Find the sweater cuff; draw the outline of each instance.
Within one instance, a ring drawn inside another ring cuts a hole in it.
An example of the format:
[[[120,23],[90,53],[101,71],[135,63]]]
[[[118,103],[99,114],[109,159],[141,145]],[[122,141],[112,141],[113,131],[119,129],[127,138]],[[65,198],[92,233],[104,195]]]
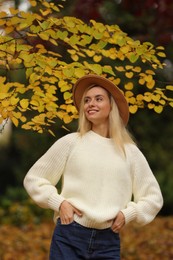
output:
[[[65,199],[65,198],[60,195],[56,193],[53,193],[50,197],[48,201],[48,207],[53,210],[58,212],[59,210],[59,208],[61,204]]]
[[[134,207],[131,206],[127,208],[120,211],[124,214],[125,220],[125,224],[129,224],[128,223],[135,220],[136,218],[136,211]]]

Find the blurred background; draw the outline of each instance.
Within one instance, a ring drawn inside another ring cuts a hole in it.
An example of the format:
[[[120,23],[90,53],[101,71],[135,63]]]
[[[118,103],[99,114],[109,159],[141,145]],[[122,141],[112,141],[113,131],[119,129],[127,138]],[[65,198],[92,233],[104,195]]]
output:
[[[23,187],[23,179],[29,169],[38,158],[60,137],[68,133],[68,131],[61,127],[58,121],[54,126],[56,138],[47,133],[39,134],[16,128],[8,122],[4,122],[0,127],[1,132],[0,139],[0,223],[20,225],[30,222],[39,223],[44,219],[52,218],[52,213],[47,210],[43,210],[34,205],[26,193]],[[173,82],[173,21],[172,17],[173,11],[173,0],[130,0],[67,0],[64,4],[64,8],[60,15],[74,16],[81,19],[88,24],[91,19],[107,24],[116,24],[131,37],[142,41],[151,41],[155,46],[164,45],[167,57],[164,61],[167,65],[165,69],[159,72],[158,80],[165,82]],[[172,136],[173,132],[173,110],[169,106],[160,114],[147,110],[140,110],[130,118],[129,129],[134,136],[139,147],[145,155],[161,187],[164,199],[164,206],[160,213],[161,216],[168,216],[173,214],[173,140]],[[9,1],[4,1],[0,0],[0,10],[6,10],[10,7],[16,7],[26,11],[30,7],[28,2],[23,0]],[[75,121],[67,126],[70,131],[76,131],[77,122]],[[15,75],[16,79],[23,76],[19,74]],[[63,53],[64,59],[67,58]]]

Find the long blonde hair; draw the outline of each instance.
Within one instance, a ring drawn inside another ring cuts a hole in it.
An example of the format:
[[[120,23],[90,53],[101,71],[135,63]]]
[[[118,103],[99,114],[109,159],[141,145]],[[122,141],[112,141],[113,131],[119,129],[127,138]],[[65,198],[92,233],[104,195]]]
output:
[[[111,96],[107,90],[108,96],[110,96],[111,110],[109,116],[109,136],[113,141],[116,147],[118,146],[119,149],[121,153],[125,154],[124,144],[130,143],[135,144],[130,133],[129,132],[126,128],[121,117],[116,103],[112,96]],[[84,100],[85,94],[91,87],[84,92],[81,102],[79,114],[78,127],[78,131],[82,137],[86,132],[87,132],[91,130],[92,128],[92,124],[86,117],[84,111]]]

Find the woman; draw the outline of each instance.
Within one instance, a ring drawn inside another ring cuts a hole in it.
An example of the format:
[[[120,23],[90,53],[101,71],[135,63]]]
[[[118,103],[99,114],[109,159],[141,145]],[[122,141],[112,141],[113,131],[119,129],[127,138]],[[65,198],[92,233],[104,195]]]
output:
[[[158,184],[144,156],[134,143],[126,129],[129,117],[129,112],[128,105],[124,96],[120,90],[110,81],[103,77],[95,75],[88,75],[79,79],[76,83],[73,89],[73,95],[74,103],[79,112],[79,128],[78,132],[69,134],[58,140],[34,165],[27,174],[24,181],[24,186],[31,197],[39,206],[52,209],[55,213],[54,218],[56,225],[52,239],[50,251],[50,260],[72,260],[93,259],[116,260],[120,259],[120,242],[119,233],[124,226],[133,220],[142,225],[145,225],[153,220],[161,208],[163,203],[162,195]],[[59,181],[62,176],[62,192],[58,192],[55,186]]]

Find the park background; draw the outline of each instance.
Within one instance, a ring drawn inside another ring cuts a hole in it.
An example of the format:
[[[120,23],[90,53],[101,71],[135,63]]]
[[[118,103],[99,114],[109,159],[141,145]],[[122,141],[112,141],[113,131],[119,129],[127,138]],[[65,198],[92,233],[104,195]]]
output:
[[[41,260],[48,259],[48,252],[50,240],[54,225],[52,221],[52,212],[38,208],[28,197],[23,187],[23,179],[28,170],[33,164],[57,139],[71,131],[75,131],[77,124],[75,121],[67,126],[69,131],[61,127],[58,121],[54,126],[56,137],[52,136],[48,133],[38,134],[31,131],[26,131],[8,124],[6,126],[0,137],[0,252],[0,259],[4,260],[7,259],[17,260],[32,259]],[[172,219],[173,209],[173,180],[172,176],[173,172],[173,112],[171,107],[166,107],[161,114],[147,110],[140,110],[135,114],[130,117],[129,129],[134,136],[139,147],[145,155],[160,185],[164,199],[164,205],[156,220],[147,226],[142,228],[132,225],[125,228],[122,233],[122,259],[148,259],[161,259],[165,260],[169,259],[173,259],[173,223]],[[159,74],[159,79],[164,82],[173,82],[173,21],[172,17],[173,9],[173,2],[170,0],[123,1],[119,0],[73,0],[69,1],[67,0],[64,5],[61,15],[68,15],[77,17],[87,23],[92,19],[105,24],[116,24],[131,37],[142,41],[150,41],[156,46],[161,45],[165,47],[165,52],[167,56],[164,61],[167,65],[165,69]],[[9,4],[18,7],[25,8],[26,1],[0,1],[0,9],[9,8]],[[65,60],[66,58],[66,53],[62,53]]]

